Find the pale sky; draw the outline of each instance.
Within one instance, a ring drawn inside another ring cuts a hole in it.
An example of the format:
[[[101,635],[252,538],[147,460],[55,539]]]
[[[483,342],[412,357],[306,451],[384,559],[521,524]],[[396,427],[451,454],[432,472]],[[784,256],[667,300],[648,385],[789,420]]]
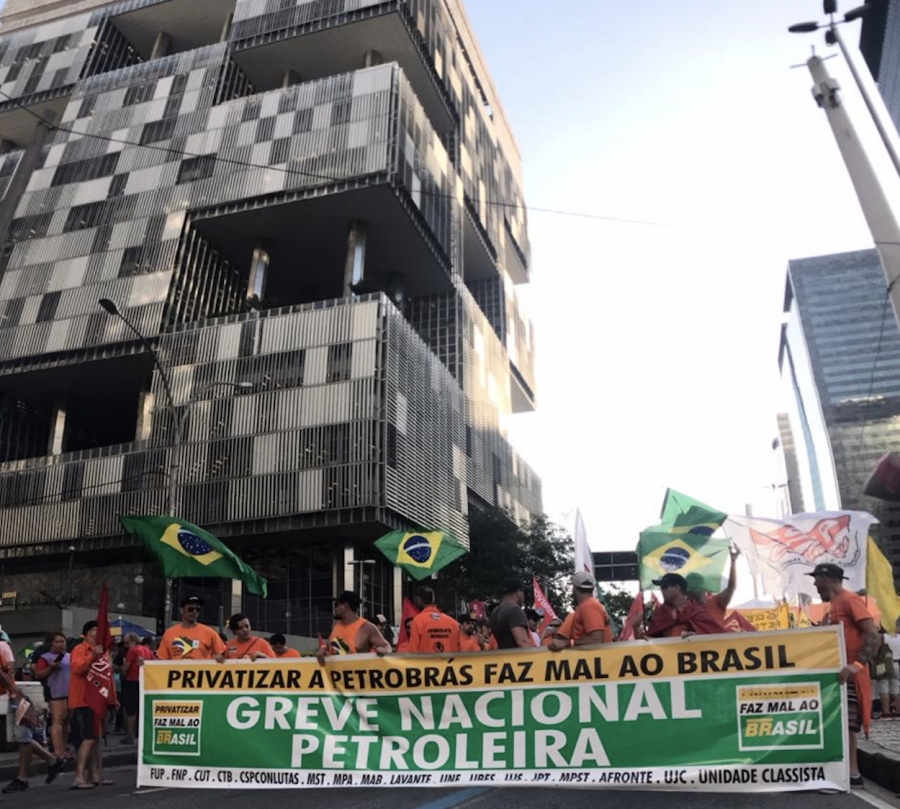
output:
[[[515,445],[543,479],[545,511],[571,529],[575,508],[581,508],[593,550],[633,550],[640,529],[656,522],[667,485],[728,511],[742,513],[749,502],[757,514],[774,514],[773,485],[784,481],[771,452],[776,413],[785,408],[776,362],[787,260],[873,246],[826,119],[810,97],[811,77],[804,65],[813,44],[824,54],[823,34],[789,35],[788,24],[821,17],[819,0],[755,0],[743,3],[717,0],[548,3],[543,0],[468,0],[467,8],[523,156],[526,200],[531,206],[666,223],[660,227],[530,213],[533,264],[527,304],[536,326],[538,411],[514,418],[510,429]],[[838,57],[828,63],[852,105],[850,77]],[[859,22],[844,27],[845,40],[857,47]]]

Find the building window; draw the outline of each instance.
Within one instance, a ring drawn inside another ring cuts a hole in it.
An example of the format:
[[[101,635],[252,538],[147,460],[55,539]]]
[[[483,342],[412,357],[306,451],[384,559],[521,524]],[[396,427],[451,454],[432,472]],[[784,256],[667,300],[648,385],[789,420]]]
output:
[[[144,84],[129,87],[126,92],[123,102],[123,106],[126,107],[152,100],[156,89],[157,83],[155,80]]]
[[[104,210],[104,202],[95,202],[73,207],[70,211],[64,226],[64,232],[69,232],[94,227],[100,224],[103,218]]]
[[[176,184],[181,184],[209,178],[213,173],[216,159],[215,155],[204,155],[186,159],[181,162],[176,182]]]
[[[351,376],[352,343],[341,343],[329,346],[327,363],[326,382],[333,382],[350,380]]]
[[[119,153],[115,152],[99,157],[76,161],[58,166],[51,182],[51,186],[57,186],[71,183],[88,181],[114,174],[119,158]]]
[[[120,266],[118,276],[125,277],[142,274],[151,270],[150,264],[144,257],[144,249],[140,246],[134,246],[124,250]]]
[[[40,304],[38,313],[36,317],[36,322],[46,322],[52,320],[55,316],[61,294],[62,293],[57,291],[43,296]]]
[[[473,435],[471,426],[466,425],[465,432],[465,443],[466,455],[471,458],[473,455]]]
[[[157,142],[171,138],[174,133],[177,118],[172,118],[164,119],[146,124],[143,129],[139,141],[140,145]]]
[[[392,468],[397,469],[397,430],[395,425],[389,423],[387,426],[385,459],[387,464]]]

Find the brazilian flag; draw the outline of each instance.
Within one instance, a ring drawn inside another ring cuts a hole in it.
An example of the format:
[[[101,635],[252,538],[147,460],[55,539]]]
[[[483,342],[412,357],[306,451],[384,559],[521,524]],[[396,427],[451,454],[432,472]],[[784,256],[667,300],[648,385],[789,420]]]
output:
[[[402,568],[414,578],[418,580],[425,579],[468,551],[454,536],[445,532],[428,530],[416,532],[393,531],[378,539],[374,544],[394,565]]]
[[[185,521],[167,517],[150,515],[134,517],[120,517],[120,521],[127,533],[137,536],[158,560],[167,578],[225,578],[242,580],[249,592],[263,597],[267,597],[267,581],[235,555],[224,543],[208,532]]]
[[[660,517],[663,523],[667,525],[670,532],[674,534],[692,534],[702,536],[711,536],[724,522],[728,518],[727,514],[709,507],[697,500],[672,489],[667,489],[664,499]]]
[[[730,557],[730,543],[729,539],[715,540],[701,534],[672,532],[670,525],[665,523],[642,531],[637,549],[640,568],[640,580],[642,589],[653,587],[652,582],[667,573],[676,573],[686,577],[690,590],[718,591],[721,586],[723,570]]]

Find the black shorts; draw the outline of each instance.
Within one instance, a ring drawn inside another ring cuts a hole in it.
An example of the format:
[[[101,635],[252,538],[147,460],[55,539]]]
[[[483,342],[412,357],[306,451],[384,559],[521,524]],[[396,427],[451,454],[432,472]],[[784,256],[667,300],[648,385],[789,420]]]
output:
[[[76,747],[83,741],[90,740],[96,740],[99,736],[98,719],[94,711],[88,707],[78,707],[71,710],[70,721],[71,734]]]
[[[862,711],[859,703],[857,691],[854,683],[851,678],[847,683],[847,696],[848,710],[847,714],[848,726],[849,732],[858,733],[861,728],[861,717]]]
[[[122,706],[126,714],[130,716],[137,716],[139,712],[139,683],[136,681],[126,681],[122,682]]]

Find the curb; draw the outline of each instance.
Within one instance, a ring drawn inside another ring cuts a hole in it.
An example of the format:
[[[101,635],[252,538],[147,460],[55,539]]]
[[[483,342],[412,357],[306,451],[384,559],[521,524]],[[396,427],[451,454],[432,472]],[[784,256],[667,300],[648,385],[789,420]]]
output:
[[[137,763],[137,745],[130,745],[117,749],[113,747],[105,748],[103,755],[103,768],[111,767],[124,766]],[[17,776],[18,772],[18,764],[16,759],[0,762],[0,782],[4,785]],[[44,779],[46,772],[46,766],[38,760],[37,764],[32,764],[30,773],[32,779]],[[74,771],[74,762],[70,762],[61,774],[61,779],[72,775]]]
[[[896,794],[900,791],[900,755],[870,742],[858,739],[858,759],[861,774],[865,777]]]

